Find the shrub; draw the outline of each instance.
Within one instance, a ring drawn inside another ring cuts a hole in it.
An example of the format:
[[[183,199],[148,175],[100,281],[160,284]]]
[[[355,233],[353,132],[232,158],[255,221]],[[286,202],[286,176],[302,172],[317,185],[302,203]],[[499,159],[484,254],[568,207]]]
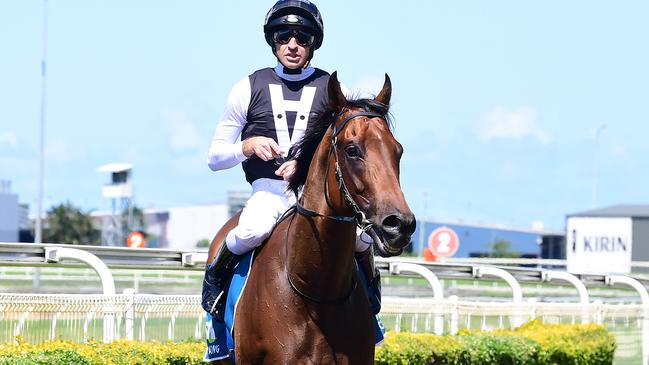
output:
[[[513,330],[499,330],[492,332],[480,332],[462,331],[456,336],[437,336],[430,334],[388,333],[384,344],[376,349],[375,364],[380,365],[413,365],[417,364],[438,365],[612,365],[615,348],[615,338],[599,325],[551,325],[533,321]],[[203,342],[163,343],[118,340],[110,344],[95,342],[80,344],[60,340],[47,342],[37,345],[30,345],[18,339],[17,344],[0,344],[0,365],[66,365],[70,364],[91,365],[140,365],[150,364],[191,365],[202,364],[202,358],[205,348]]]
[[[461,331],[458,336],[437,336],[429,334],[388,333],[384,345],[377,349],[375,363],[381,365],[422,364],[439,365],[519,365],[612,365],[616,346],[614,336],[606,331],[602,326],[592,325],[561,325],[543,324],[538,321],[531,321],[515,330],[499,330],[492,332],[481,332]]]

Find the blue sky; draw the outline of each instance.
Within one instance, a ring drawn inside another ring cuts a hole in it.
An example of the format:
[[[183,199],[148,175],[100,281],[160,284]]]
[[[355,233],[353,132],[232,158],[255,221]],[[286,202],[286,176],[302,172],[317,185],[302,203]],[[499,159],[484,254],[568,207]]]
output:
[[[648,136],[649,132],[649,3],[642,1],[454,1],[327,1],[317,2],[325,21],[325,45],[315,54],[314,65],[329,71],[339,70],[339,79],[354,92],[377,93],[386,72],[392,77],[395,132],[405,149],[402,164],[402,186],[415,213],[432,219],[528,226],[534,221],[543,221],[546,228],[563,229],[566,214],[591,209],[595,154],[599,165],[597,206],[649,202]],[[112,161],[133,163],[137,205],[144,207],[165,207],[224,202],[227,190],[247,189],[240,167],[214,173],[205,164],[206,151],[232,85],[254,70],[276,64],[262,36],[263,15],[274,2],[49,0],[45,199],[45,208],[67,200],[86,209],[108,209],[109,203],[101,198],[101,187],[109,178],[95,169]],[[21,202],[36,206],[43,0],[0,1],[0,179],[11,180]],[[594,136],[598,127],[605,124],[597,150]]]

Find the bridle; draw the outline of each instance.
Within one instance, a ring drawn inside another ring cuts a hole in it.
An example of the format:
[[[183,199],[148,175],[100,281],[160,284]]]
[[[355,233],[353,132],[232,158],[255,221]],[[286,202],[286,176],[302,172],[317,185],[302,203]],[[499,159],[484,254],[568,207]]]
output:
[[[380,118],[385,122],[385,115],[374,112],[361,111],[353,113],[346,117],[339,125],[333,124],[332,127],[333,131],[332,135],[332,139],[329,151],[329,158],[332,154],[335,158],[334,167],[334,172],[337,183],[344,200],[351,208],[353,212],[352,216],[338,215],[329,215],[321,214],[303,207],[300,203],[296,203],[296,209],[298,213],[308,217],[314,217],[318,216],[342,222],[353,223],[370,236],[375,242],[379,242],[380,238],[373,228],[374,224],[366,217],[366,215],[352,197],[344,181],[342,171],[340,167],[337,147],[338,135],[345,127],[350,120],[360,117],[375,118]],[[329,174],[330,164],[327,164],[327,170],[325,174],[325,187],[324,192],[326,201],[328,206],[333,209],[333,205],[329,196],[328,181],[326,178]]]
[[[375,244],[382,241],[372,222],[367,217],[352,197],[344,181],[338,158],[337,139],[338,135],[345,127],[350,120],[360,117],[375,118],[381,118],[384,122],[386,115],[374,112],[361,111],[352,113],[343,120],[338,126],[334,123],[332,126],[332,139],[329,151],[329,159],[333,153],[335,159],[334,166],[335,177],[344,200],[351,208],[353,212],[352,216],[340,215],[330,215],[322,214],[306,208],[301,205],[299,201],[294,206],[295,212],[309,218],[320,217],[341,222],[354,224],[371,237]],[[346,302],[354,291],[357,285],[357,280],[352,275],[352,284],[349,291],[343,297],[332,300],[325,300],[316,298],[305,293],[298,288],[292,280],[288,267],[285,267],[289,283],[292,289],[301,296],[313,302],[320,304],[340,304]],[[328,191],[328,180],[330,164],[328,162],[325,177],[325,199],[329,207],[333,208]],[[294,214],[289,223],[289,227],[286,231],[286,242],[288,242],[288,233],[294,217]],[[288,216],[293,209],[290,209],[284,216],[284,218]],[[286,257],[285,266],[287,266],[288,258],[288,251]]]

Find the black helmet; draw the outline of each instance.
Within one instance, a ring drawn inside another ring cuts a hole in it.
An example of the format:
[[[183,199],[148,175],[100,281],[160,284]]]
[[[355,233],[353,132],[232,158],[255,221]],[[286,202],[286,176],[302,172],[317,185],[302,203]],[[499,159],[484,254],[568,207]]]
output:
[[[322,44],[324,34],[323,31],[323,22],[322,17],[315,4],[307,0],[278,0],[268,12],[265,18],[264,25],[264,32],[267,43],[274,49],[274,42],[272,36],[273,31],[277,28],[289,25],[297,25],[305,28],[313,32],[315,38],[313,46],[313,50],[317,50]]]

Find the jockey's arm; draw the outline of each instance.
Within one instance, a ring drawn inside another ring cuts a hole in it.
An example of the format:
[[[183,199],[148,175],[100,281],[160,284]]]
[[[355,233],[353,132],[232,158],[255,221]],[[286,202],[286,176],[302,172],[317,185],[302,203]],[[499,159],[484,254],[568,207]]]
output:
[[[240,139],[240,135],[247,121],[247,114],[251,96],[250,82],[248,76],[234,85],[228,97],[223,118],[218,124],[209,148],[207,161],[210,169],[214,171],[226,169],[233,167],[246,159],[243,149],[243,143]]]

